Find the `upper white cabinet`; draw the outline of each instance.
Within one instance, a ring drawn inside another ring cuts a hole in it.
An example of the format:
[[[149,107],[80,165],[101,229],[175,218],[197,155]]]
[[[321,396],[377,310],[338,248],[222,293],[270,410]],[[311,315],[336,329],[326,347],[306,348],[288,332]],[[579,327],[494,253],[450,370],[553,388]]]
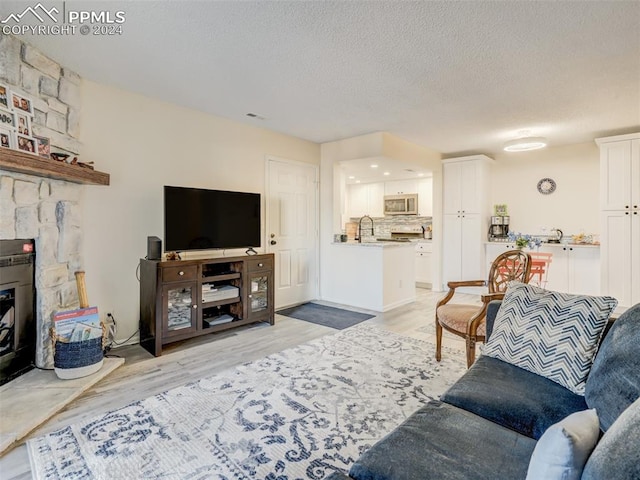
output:
[[[418,181],[418,215],[423,216],[433,216],[433,178],[424,178],[419,180]]]
[[[366,215],[373,217],[380,217],[384,216],[383,210],[384,184],[381,182],[378,183],[358,184],[347,185],[347,215],[351,218]]]
[[[600,149],[601,195],[601,291],[618,299],[619,307],[626,308],[640,302],[640,133],[595,139]]]
[[[374,217],[384,217],[384,195],[418,194],[418,215],[425,216],[432,216],[433,205],[432,194],[432,178],[425,178],[423,179],[356,184],[351,184],[346,186],[346,212],[348,217],[352,218],[367,215]]]
[[[597,139],[600,149],[601,206],[601,210],[619,210],[623,211],[637,209],[640,205],[640,187],[637,182],[640,177],[640,158],[639,151],[640,139],[632,139],[616,141],[606,141],[609,139]]]
[[[390,181],[384,182],[384,195],[392,195],[413,194],[418,193],[418,180],[408,179],[410,180],[402,180]]]
[[[368,191],[369,215],[373,217],[380,217],[384,216],[384,185],[381,181],[380,183],[374,183],[368,184]]]
[[[488,195],[489,167],[491,159],[483,155],[458,158],[443,161],[444,166],[443,205],[445,214],[470,213],[485,213],[481,210],[485,208]]]
[[[482,155],[443,160],[443,277],[444,289],[448,281],[471,280],[480,280],[485,278],[485,255],[483,245],[486,238],[489,217],[491,213],[488,196],[490,185],[490,167],[493,159]]]

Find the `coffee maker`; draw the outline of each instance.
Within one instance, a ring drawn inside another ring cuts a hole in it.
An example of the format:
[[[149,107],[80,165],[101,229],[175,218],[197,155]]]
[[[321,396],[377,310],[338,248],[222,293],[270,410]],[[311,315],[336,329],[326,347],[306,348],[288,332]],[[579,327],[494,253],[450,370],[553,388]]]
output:
[[[491,224],[489,230],[488,237],[489,241],[503,241],[507,239],[509,230],[510,216],[491,216]]]

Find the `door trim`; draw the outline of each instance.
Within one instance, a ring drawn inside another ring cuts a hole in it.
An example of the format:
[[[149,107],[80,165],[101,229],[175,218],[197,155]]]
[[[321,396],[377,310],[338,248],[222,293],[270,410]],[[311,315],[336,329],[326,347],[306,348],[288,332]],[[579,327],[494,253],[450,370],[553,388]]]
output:
[[[272,253],[269,243],[268,232],[270,224],[271,216],[269,209],[271,192],[270,191],[270,162],[278,162],[296,166],[308,167],[313,168],[315,188],[314,194],[315,198],[315,204],[314,241],[314,257],[316,264],[315,275],[312,281],[313,285],[312,300],[317,300],[319,297],[320,273],[319,234],[320,214],[319,191],[319,165],[285,158],[272,155],[265,155],[265,226],[264,237],[265,253]],[[292,305],[275,305],[275,309],[285,308]],[[278,266],[274,264],[274,270]]]

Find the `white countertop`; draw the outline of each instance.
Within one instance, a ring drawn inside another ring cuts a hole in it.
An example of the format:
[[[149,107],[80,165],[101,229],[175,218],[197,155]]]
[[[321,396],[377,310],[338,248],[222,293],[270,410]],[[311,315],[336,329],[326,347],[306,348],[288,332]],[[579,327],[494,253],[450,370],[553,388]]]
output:
[[[352,247],[381,248],[408,247],[415,248],[415,244],[412,242],[378,241],[374,241],[364,242],[360,243],[355,241],[349,241],[347,242],[334,242],[331,244],[335,245]]]
[[[539,247],[546,247],[557,248],[561,247],[582,248],[599,248],[601,244],[588,244],[566,243],[542,243]],[[516,244],[513,242],[496,242],[486,241],[484,245],[496,245],[513,246]],[[524,251],[532,250],[536,250],[535,248],[533,249],[525,248]]]

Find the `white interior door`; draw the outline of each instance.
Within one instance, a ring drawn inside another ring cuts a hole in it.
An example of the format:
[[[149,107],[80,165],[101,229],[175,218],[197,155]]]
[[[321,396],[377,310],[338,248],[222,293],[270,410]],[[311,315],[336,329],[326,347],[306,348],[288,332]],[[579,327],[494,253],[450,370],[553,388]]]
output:
[[[317,298],[318,273],[317,226],[317,166],[277,159],[268,159],[268,172],[267,251],[275,254],[275,309],[305,302]]]

